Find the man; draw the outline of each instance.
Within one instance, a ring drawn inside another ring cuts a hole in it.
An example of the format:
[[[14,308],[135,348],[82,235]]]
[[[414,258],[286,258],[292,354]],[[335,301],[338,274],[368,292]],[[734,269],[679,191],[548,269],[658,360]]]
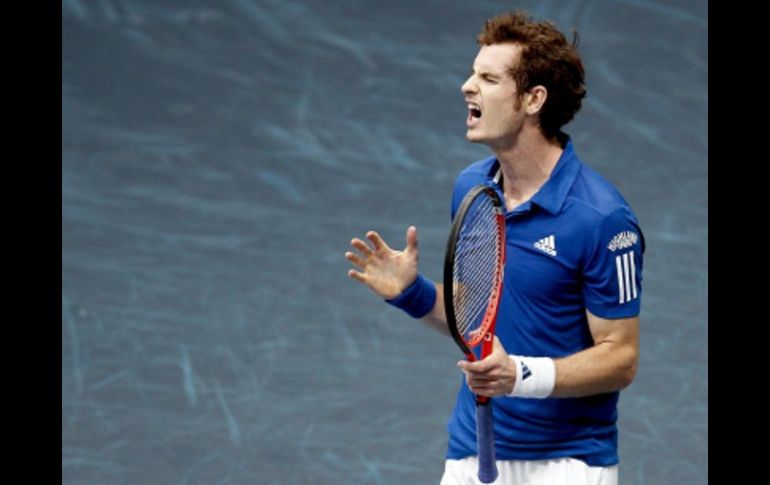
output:
[[[506,206],[507,260],[493,353],[479,362],[457,362],[465,377],[449,424],[449,443],[442,485],[476,483],[475,394],[493,397],[495,446],[499,477],[495,483],[560,484],[617,484],[617,403],[620,390],[629,385],[635,376],[638,357],[638,335],[644,241],[637,219],[622,196],[608,181],[580,161],[569,137],[560,130],[579,109],[585,95],[583,66],[576,49],[577,34],[571,45],[552,23],[534,21],[522,12],[512,12],[488,20],[478,37],[479,51],[468,78],[461,88],[468,107],[467,140],[488,145],[494,155],[467,166],[457,177],[452,200],[452,217],[471,186],[489,183],[502,195]],[[366,234],[369,244],[355,237],[346,258],[356,266],[347,274],[407,313],[448,334],[441,286],[418,274],[417,228],[408,227],[404,251],[392,250],[374,230]]]

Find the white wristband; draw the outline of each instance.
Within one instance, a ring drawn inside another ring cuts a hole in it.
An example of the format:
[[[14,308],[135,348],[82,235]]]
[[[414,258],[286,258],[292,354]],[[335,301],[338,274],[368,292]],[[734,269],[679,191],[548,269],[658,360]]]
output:
[[[553,360],[548,357],[533,357],[513,355],[509,355],[516,366],[517,377],[513,390],[508,396],[512,397],[533,398],[547,398],[551,393],[555,385],[555,365]]]

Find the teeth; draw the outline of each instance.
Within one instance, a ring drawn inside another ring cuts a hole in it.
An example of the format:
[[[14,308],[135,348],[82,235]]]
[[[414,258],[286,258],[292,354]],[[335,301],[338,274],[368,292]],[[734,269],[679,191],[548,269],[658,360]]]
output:
[[[471,116],[474,118],[480,118],[482,113],[478,105],[474,103],[467,103],[467,107]]]

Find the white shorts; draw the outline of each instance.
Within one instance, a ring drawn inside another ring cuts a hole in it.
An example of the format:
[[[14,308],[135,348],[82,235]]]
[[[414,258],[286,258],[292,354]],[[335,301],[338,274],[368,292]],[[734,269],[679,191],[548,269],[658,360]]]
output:
[[[548,460],[497,460],[497,465],[499,476],[492,484],[497,485],[618,485],[618,466],[604,467],[590,467],[585,462],[572,458],[560,458]],[[478,479],[478,458],[473,456],[458,460],[447,459],[445,463],[445,470],[439,485],[483,485]]]

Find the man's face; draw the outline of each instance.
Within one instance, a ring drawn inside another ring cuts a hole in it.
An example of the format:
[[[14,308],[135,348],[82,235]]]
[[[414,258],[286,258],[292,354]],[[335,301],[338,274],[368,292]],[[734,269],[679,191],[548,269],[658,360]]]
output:
[[[518,44],[506,43],[504,44],[482,45],[474,62],[471,74],[461,88],[468,106],[467,129],[466,136],[469,141],[486,144],[493,148],[504,148],[513,142],[521,129],[526,116],[517,100],[516,84],[508,72],[520,59],[521,48]]]

